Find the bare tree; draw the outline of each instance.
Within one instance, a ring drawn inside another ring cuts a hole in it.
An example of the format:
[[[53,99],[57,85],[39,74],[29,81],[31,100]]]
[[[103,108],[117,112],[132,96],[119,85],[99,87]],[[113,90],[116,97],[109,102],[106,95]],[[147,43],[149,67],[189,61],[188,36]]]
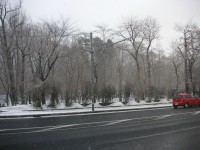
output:
[[[1,0],[0,3],[0,24],[1,43],[3,54],[6,60],[6,64],[8,69],[9,81],[10,92],[9,93],[11,99],[11,103],[12,105],[16,105],[17,103],[17,91],[15,85],[15,79],[13,61],[13,55],[14,51],[13,47],[14,37],[14,32],[15,28],[17,28],[19,24],[13,24],[13,20],[15,20],[19,14],[19,10],[21,9],[21,2],[20,2],[14,7],[13,8],[9,7],[9,5],[6,0]]]
[[[117,31],[117,35],[121,37],[122,39],[123,40],[127,42],[128,45],[129,43],[129,48],[126,49],[126,50],[132,57],[135,61],[137,70],[137,90],[137,100],[139,100],[139,98],[144,98],[143,88],[142,88],[140,76],[140,70],[139,55],[142,50],[142,47],[145,39],[144,36],[143,32],[142,21],[135,18],[129,18],[131,19],[127,20],[120,26],[119,31]]]
[[[107,40],[110,39],[113,34],[112,35],[113,31],[113,30],[106,25],[99,25],[95,26],[96,28],[97,29],[93,32],[97,33],[97,35],[101,35],[99,37],[101,38],[104,43],[106,43]]]
[[[148,101],[151,101],[151,85],[152,87],[151,82],[151,65],[149,53],[151,49],[153,41],[154,41],[159,38],[159,26],[156,20],[156,19],[149,17],[147,18],[145,18],[143,22],[143,28],[144,40],[145,38],[144,43],[145,47],[144,48],[146,52],[147,66],[148,85],[147,87],[148,87],[147,91],[148,95]]]
[[[31,26],[28,22],[28,20],[25,14],[21,13],[16,20],[14,20],[13,24],[19,24],[17,29],[16,27],[15,31],[14,29],[15,44],[17,55],[17,62],[18,62],[16,70],[18,78],[17,80],[19,80],[18,82],[20,81],[19,89],[20,91],[21,102],[24,104],[28,102],[25,101],[25,80],[26,62],[26,58],[31,52],[32,41],[33,39]],[[19,78],[20,76],[20,80]],[[19,72],[21,73],[18,73]]]
[[[171,60],[174,68],[176,79],[176,89],[175,89],[177,93],[179,89],[179,84],[180,84],[179,80],[180,76],[179,78],[180,74],[179,76],[180,72],[180,68],[183,62],[181,59],[181,56],[176,46],[176,43],[174,43],[173,45],[172,43],[173,54],[172,55],[172,59]]]
[[[124,58],[125,60],[124,55],[125,55],[124,48],[126,48],[125,46],[121,44],[120,47],[118,45],[119,50],[118,53],[116,57],[117,57],[116,60],[116,68],[118,72],[119,76],[119,87],[118,85],[119,89],[118,93],[119,99],[119,101],[122,102],[123,90],[123,83],[124,69],[123,70],[124,62]],[[127,98],[126,101],[127,102],[128,102]]]
[[[198,57],[200,50],[199,44],[198,41],[198,30],[199,30],[197,25],[193,23],[189,23],[183,26],[176,26],[177,31],[183,35],[179,38],[179,41],[177,41],[178,45],[177,47],[182,56],[184,60],[185,72],[185,92],[188,93],[195,92],[194,90],[193,81],[193,77],[192,72],[193,74],[193,68],[194,64]]]
[[[7,107],[9,104],[9,81],[8,70],[6,66],[6,62],[4,57],[3,56],[2,51],[0,51],[1,52],[0,57],[0,79],[1,85],[2,85],[6,95],[6,97]]]
[[[35,34],[34,45],[33,49],[36,50],[32,53],[31,57],[32,71],[34,78],[34,84],[36,88],[36,92],[39,86],[39,92],[41,92],[40,99],[37,103],[36,105],[40,107],[40,103],[45,104],[45,82],[49,76],[49,75],[55,64],[61,55],[63,50],[63,46],[62,45],[67,42],[67,38],[74,32],[71,27],[68,21],[69,20],[64,20],[60,23],[58,22],[54,22],[48,23],[50,22],[44,22],[43,24],[36,26],[34,33]]]

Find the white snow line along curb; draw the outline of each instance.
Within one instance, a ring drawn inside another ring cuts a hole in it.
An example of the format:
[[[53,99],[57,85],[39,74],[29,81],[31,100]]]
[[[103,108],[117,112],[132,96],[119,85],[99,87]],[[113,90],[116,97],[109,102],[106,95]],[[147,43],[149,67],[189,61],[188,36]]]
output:
[[[58,112],[60,111],[54,112],[45,112],[45,111],[42,113],[27,113],[11,114],[13,113],[5,114],[0,114],[0,119],[17,119],[26,118],[43,117],[57,117],[74,116],[91,115],[105,114],[116,113],[127,112],[138,111],[151,110],[155,110],[152,108],[159,109],[166,109],[166,107],[170,107],[172,105],[167,105],[165,106],[152,106],[141,108],[126,108],[108,109],[100,109],[93,112],[89,110],[81,111],[77,111],[70,112],[66,110],[67,111]]]

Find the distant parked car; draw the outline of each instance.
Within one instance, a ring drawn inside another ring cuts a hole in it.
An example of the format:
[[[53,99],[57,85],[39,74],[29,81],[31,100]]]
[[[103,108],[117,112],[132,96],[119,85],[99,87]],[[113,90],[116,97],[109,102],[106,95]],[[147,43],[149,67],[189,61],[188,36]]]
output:
[[[192,96],[189,94],[188,94],[182,93],[184,94],[179,94],[175,97],[173,99],[172,104],[175,109],[179,107],[177,106],[184,106],[184,108],[186,108],[194,106],[200,106],[200,98],[193,96]]]

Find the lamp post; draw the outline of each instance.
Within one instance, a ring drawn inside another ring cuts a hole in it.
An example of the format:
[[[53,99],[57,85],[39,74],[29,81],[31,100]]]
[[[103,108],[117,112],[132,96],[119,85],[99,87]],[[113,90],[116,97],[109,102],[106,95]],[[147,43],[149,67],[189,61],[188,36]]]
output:
[[[92,111],[94,111],[94,107],[95,97],[95,93],[94,89],[95,85],[94,80],[94,56],[93,43],[92,44],[93,40],[92,33],[90,33],[90,47],[91,61],[91,75],[92,89],[91,87],[92,91]]]

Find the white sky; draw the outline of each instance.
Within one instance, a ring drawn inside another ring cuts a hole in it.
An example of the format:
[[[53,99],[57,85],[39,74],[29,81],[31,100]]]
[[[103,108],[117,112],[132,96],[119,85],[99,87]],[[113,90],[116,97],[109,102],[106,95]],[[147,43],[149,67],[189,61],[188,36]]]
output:
[[[163,49],[170,50],[170,41],[175,38],[175,34],[174,27],[176,23],[185,23],[189,21],[200,23],[200,0],[23,0],[23,7],[30,17],[31,16],[33,21],[36,22],[40,21],[42,19],[57,19],[61,16],[70,18],[72,22],[76,24],[82,30],[86,32],[90,32],[94,30],[94,26],[98,24],[105,24],[110,27],[117,28],[123,20],[125,18],[133,16],[134,17],[143,18],[147,16],[151,16],[157,19],[157,20],[161,26],[161,41]],[[13,2],[18,0],[14,0]]]

